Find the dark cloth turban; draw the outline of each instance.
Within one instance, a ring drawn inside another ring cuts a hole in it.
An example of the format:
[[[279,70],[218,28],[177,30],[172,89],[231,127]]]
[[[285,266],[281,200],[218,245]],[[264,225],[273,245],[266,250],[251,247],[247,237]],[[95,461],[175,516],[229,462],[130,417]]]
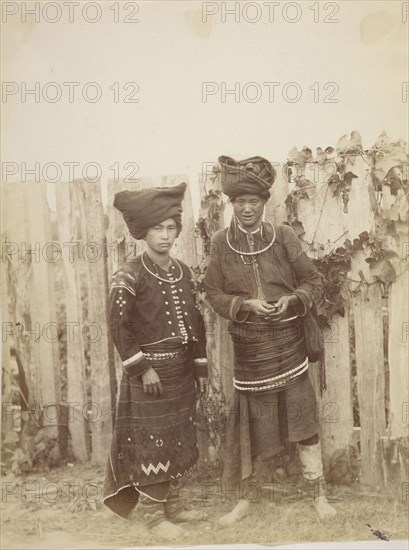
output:
[[[180,230],[181,226],[182,203],[186,187],[184,182],[172,187],[152,188],[147,188],[134,191],[123,191],[115,194],[114,201],[114,207],[121,211],[131,234],[136,239],[144,239],[149,228],[154,226],[169,218],[174,219]]]
[[[273,183],[276,177],[276,171],[268,160],[258,156],[252,157],[241,161],[237,161],[230,157],[222,156],[218,158],[220,166],[220,170],[222,191],[232,199],[236,198],[238,195],[247,193],[256,194],[268,201],[270,195],[269,190]]]

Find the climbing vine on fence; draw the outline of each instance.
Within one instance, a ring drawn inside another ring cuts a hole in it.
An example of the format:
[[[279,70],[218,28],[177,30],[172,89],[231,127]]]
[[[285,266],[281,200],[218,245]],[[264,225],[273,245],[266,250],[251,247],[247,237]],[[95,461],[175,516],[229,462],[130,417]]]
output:
[[[399,254],[388,246],[392,237],[396,237],[397,227],[408,221],[408,184],[407,173],[408,161],[407,144],[401,140],[391,141],[383,132],[372,148],[363,152],[360,134],[352,131],[350,140],[345,135],[339,140],[335,149],[328,147],[323,151],[318,147],[316,158],[313,158],[311,150],[305,146],[299,153],[295,148],[290,152],[285,173],[294,187],[285,200],[287,215],[287,221],[301,239],[306,233],[298,215],[298,205],[301,200],[309,200],[315,196],[319,186],[305,178],[304,171],[307,163],[315,163],[319,165],[330,163],[332,167],[322,184],[326,189],[321,212],[325,207],[325,202],[328,192],[342,200],[344,214],[348,212],[349,195],[357,175],[350,170],[346,170],[346,157],[362,157],[368,165],[370,172],[372,185],[368,188],[371,206],[374,213],[373,231],[362,233],[352,240],[346,239],[343,244],[314,260],[315,265],[323,277],[325,298],[320,308],[320,314],[323,324],[336,314],[343,316],[348,295],[345,284],[351,267],[351,260],[359,252],[366,256],[365,260],[369,265],[372,281],[366,281],[362,272],[359,273],[361,279],[355,287],[355,292],[361,284],[381,283],[386,288],[396,280],[397,274],[391,260],[399,258]],[[386,187],[390,189],[390,194],[395,200],[387,206],[383,206],[383,192]],[[310,251],[316,251],[315,234],[312,243],[308,243]]]
[[[353,166],[355,158],[360,157],[367,163],[371,184],[368,188],[371,207],[374,213],[373,229],[369,232],[364,232],[352,240],[346,239],[336,248],[332,246],[326,255],[321,252],[313,261],[323,278],[325,299],[320,307],[320,315],[323,325],[336,314],[343,316],[349,296],[350,285],[345,285],[346,281],[355,283],[352,291],[356,292],[361,284],[381,283],[386,289],[398,275],[392,261],[400,256],[390,247],[391,237],[395,238],[398,224],[401,231],[402,222],[408,223],[408,160],[407,145],[403,140],[392,141],[383,132],[372,147],[364,151],[360,134],[354,130],[350,137],[342,136],[335,147],[318,148],[315,158],[310,148],[304,147],[300,152],[294,147],[289,153],[283,174],[293,186],[285,201],[288,223],[302,240],[305,234],[303,223],[299,218],[299,201],[314,199],[319,192],[324,191],[319,223],[329,194],[341,199],[343,212],[348,213],[349,196],[353,185],[358,185],[357,176],[348,166]],[[210,187],[202,198],[201,211],[197,227],[203,243],[204,256],[201,263],[194,269],[199,289],[203,292],[202,283],[206,266],[206,257],[211,249],[211,238],[215,231],[221,227],[221,214],[224,208],[219,180],[216,173],[209,176]],[[366,281],[361,271],[359,280],[352,280],[347,276],[351,269],[351,260],[358,253],[364,253],[373,281]],[[308,163],[317,166],[325,175],[321,183],[314,183],[305,176],[305,169]],[[383,199],[385,188],[389,188],[393,201],[385,207]],[[315,240],[316,230],[311,243],[307,243],[311,252],[315,255],[317,244]]]
[[[211,239],[215,232],[222,227],[222,214],[224,207],[221,190],[219,184],[219,180],[216,173],[208,176],[211,185],[210,189],[203,188],[205,192],[201,200],[201,206],[199,218],[197,224],[197,229],[202,241],[203,251],[202,260],[193,270],[198,288],[199,292],[204,292],[203,284],[203,280],[207,264],[207,258],[211,251]]]

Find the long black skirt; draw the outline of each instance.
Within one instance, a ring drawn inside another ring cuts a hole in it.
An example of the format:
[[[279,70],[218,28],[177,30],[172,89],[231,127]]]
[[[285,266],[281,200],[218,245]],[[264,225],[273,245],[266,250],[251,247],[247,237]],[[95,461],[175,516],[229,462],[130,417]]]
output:
[[[158,397],[144,393],[142,382],[138,377],[130,378],[123,374],[120,388],[116,419],[105,481],[103,502],[113,511],[123,517],[128,519],[138,500],[139,495],[138,488],[142,491],[144,486],[158,484],[180,478],[192,470],[198,460],[198,447],[196,438],[195,415],[196,392],[193,361],[189,350],[184,350],[176,359],[152,361],[152,365],[160,377],[164,391],[163,395]]]

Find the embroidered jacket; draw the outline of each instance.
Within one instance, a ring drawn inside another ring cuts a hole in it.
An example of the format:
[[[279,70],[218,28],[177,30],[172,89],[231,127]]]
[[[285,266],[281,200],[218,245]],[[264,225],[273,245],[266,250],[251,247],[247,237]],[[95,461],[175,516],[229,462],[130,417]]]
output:
[[[256,256],[258,263],[253,263],[250,256],[238,254],[230,248],[227,238],[228,228],[216,232],[213,238],[209,261],[204,280],[204,284],[209,301],[217,313],[234,322],[244,322],[250,313],[241,311],[241,305],[245,299],[263,298],[274,301],[285,295],[294,294],[301,300],[293,307],[298,316],[304,316],[313,303],[320,301],[322,294],[322,285],[321,278],[313,263],[303,251],[297,235],[291,227],[284,225],[277,225],[273,228],[270,224],[263,223],[263,239],[259,231],[253,234],[254,250],[260,250],[266,247],[275,234],[274,243],[269,249]],[[249,241],[246,233],[238,229],[236,238],[231,245],[237,250],[242,252],[250,250]]]
[[[157,271],[162,279],[175,279],[169,282],[161,281],[148,272],[143,265],[141,256],[125,262],[112,278],[109,308],[109,321],[112,338],[122,361],[123,370],[130,376],[140,376],[151,367],[141,348],[150,344],[169,342],[192,343],[194,347],[195,376],[207,376],[206,344],[204,324],[200,309],[196,302],[196,293],[192,276],[188,267],[178,260],[183,272],[182,280],[176,282],[180,275],[178,266],[174,264],[168,273],[152,263],[146,253],[143,257],[146,266],[153,272]]]

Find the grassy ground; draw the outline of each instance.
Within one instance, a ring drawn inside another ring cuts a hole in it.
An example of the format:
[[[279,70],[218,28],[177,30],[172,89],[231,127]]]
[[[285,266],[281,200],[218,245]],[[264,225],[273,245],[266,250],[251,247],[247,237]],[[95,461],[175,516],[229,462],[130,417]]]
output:
[[[337,516],[324,522],[319,521],[312,506],[305,498],[290,502],[283,498],[281,488],[253,505],[250,514],[233,527],[222,529],[217,526],[217,518],[231,509],[231,504],[222,501],[216,486],[204,485],[192,479],[189,485],[184,487],[182,493],[186,501],[207,512],[208,520],[184,526],[184,536],[174,545],[204,545],[230,543],[279,543],[290,542],[376,540],[367,523],[374,529],[387,533],[391,540],[409,539],[408,506],[400,487],[377,492],[357,486],[353,489],[349,487],[340,487],[337,492],[335,506],[338,512]],[[26,478],[16,478],[9,475],[2,477],[2,548],[9,549],[87,548],[145,546],[162,544],[139,522],[136,510],[129,523],[117,517],[102,505],[100,495],[104,472],[96,467],[67,465],[36,476],[32,475]],[[203,494],[209,494],[209,498],[205,500]]]

